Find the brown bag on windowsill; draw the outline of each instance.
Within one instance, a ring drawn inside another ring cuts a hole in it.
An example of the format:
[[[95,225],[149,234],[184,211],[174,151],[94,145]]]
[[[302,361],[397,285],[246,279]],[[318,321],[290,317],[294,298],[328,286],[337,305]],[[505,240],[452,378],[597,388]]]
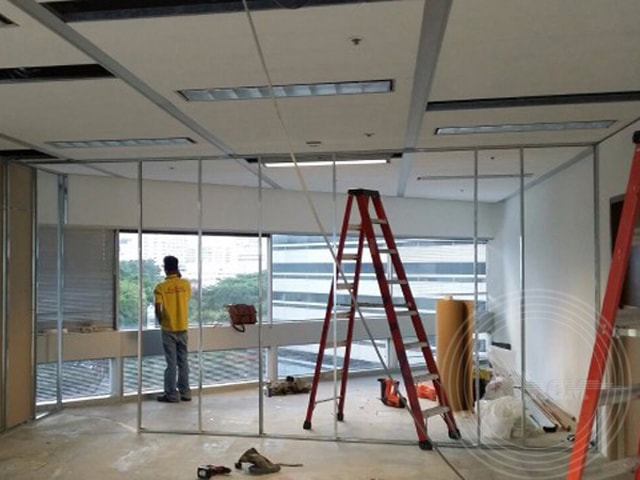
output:
[[[240,332],[245,332],[245,325],[250,324],[257,324],[256,310],[253,305],[245,304],[231,304],[226,306],[229,313],[232,327]]]

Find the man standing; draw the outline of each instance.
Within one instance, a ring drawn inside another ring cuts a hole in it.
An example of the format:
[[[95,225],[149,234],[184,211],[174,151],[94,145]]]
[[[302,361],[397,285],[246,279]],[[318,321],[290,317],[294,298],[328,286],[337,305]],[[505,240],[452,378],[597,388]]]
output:
[[[167,366],[164,373],[164,394],[157,397],[159,402],[168,402],[191,401],[191,394],[189,380],[188,351],[188,303],[191,296],[191,285],[186,279],[182,279],[178,266],[178,259],[173,256],[166,256],[163,261],[166,278],[156,286],[154,291],[155,305],[155,316],[161,327],[163,347]]]

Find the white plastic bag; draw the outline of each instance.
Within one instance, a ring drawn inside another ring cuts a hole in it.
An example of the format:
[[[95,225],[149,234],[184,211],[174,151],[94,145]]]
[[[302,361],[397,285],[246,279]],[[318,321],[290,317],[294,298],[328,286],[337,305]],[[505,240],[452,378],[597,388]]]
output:
[[[494,376],[491,380],[487,385],[485,389],[485,393],[482,399],[489,400],[494,400],[506,396],[514,396],[514,382],[512,377]]]
[[[482,400],[480,403],[481,427],[481,439],[484,440],[490,439],[494,440],[498,439],[502,440],[510,438],[512,429],[517,419],[522,416],[522,405],[521,400],[511,396],[504,396],[493,400]]]

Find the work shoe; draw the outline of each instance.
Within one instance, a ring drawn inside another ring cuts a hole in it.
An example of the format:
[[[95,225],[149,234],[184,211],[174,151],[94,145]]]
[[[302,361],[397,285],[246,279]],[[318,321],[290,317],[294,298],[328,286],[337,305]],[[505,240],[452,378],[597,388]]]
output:
[[[176,403],[180,401],[177,399],[172,399],[165,394],[159,396],[155,399],[159,402],[168,403]]]
[[[188,402],[192,400],[191,394],[189,393],[187,394],[181,394],[180,399],[180,400]]]

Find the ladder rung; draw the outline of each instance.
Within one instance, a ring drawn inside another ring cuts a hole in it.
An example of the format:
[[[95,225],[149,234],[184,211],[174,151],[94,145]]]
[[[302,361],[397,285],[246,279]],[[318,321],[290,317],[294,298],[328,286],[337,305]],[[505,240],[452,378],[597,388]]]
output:
[[[342,397],[338,396],[336,397],[332,397],[324,399],[318,400],[316,400],[315,404],[323,403],[336,400],[336,401],[340,399]]]
[[[449,407],[445,406],[437,406],[422,411],[422,413],[425,419],[435,416],[443,414],[449,412]]]
[[[619,310],[616,315],[615,329],[617,334],[623,336],[629,336],[636,337],[640,336],[640,308],[624,308]]]
[[[583,477],[586,480],[602,480],[619,476],[627,473],[634,472],[636,468],[640,468],[640,457],[636,456],[637,457],[628,457],[613,461],[600,464],[596,466],[587,468]]]
[[[348,226],[348,230],[351,231],[359,231],[361,228],[361,224],[349,224]]]
[[[350,311],[348,310],[346,311],[344,311],[336,312],[336,318],[344,319],[350,317]]]
[[[422,348],[430,347],[428,342],[423,342],[417,341],[415,342],[411,342],[404,344],[405,349]]]
[[[406,310],[404,311],[397,311],[395,312],[397,317],[402,317],[413,316],[418,314],[418,312],[414,310]]]
[[[347,254],[343,254],[342,256],[342,260],[357,260],[358,258],[358,254],[356,253],[351,253]]]
[[[389,285],[390,284],[405,285],[409,284],[408,283],[406,279],[405,279],[392,279],[388,280]]]
[[[336,288],[339,290],[351,290],[353,289],[353,285],[349,283],[340,282],[342,283],[338,283]]]
[[[623,386],[619,386],[608,388],[602,388],[599,399],[599,405],[605,405],[626,402],[640,397],[640,384],[633,384],[635,385]]]
[[[436,380],[440,377],[438,373],[419,373],[413,376],[415,384],[419,383]]]
[[[362,308],[381,308],[379,309],[385,308],[384,304],[380,303],[366,302],[358,302],[359,307]]]
[[[388,220],[383,218],[371,218],[371,223],[374,224],[388,224]]]
[[[380,254],[389,254],[391,255],[396,254],[398,253],[397,249],[380,249],[378,250]]]

